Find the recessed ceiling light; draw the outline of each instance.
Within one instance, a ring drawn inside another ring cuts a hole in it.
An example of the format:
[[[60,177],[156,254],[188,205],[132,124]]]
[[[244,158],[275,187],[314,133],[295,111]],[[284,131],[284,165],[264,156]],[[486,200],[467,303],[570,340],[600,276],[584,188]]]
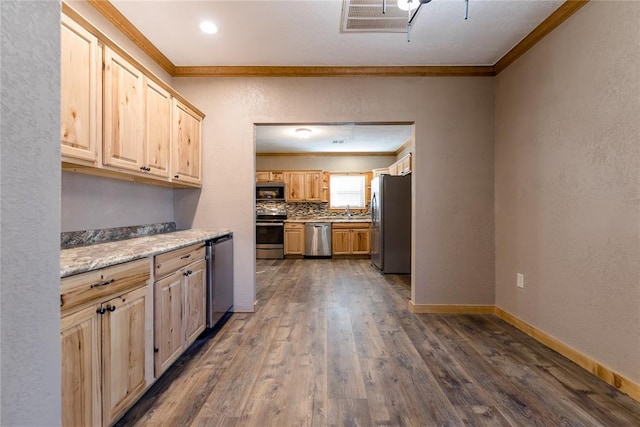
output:
[[[217,27],[213,22],[208,21],[204,21],[200,23],[200,29],[205,33],[210,34],[214,34],[218,32],[218,28]]]
[[[306,128],[299,128],[295,130],[296,135],[304,139],[308,138],[311,135],[312,131],[313,130]]]

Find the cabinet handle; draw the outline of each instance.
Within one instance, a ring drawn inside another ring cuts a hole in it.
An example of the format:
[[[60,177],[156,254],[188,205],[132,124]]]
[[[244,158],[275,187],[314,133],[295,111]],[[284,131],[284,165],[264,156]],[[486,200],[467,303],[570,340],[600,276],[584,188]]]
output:
[[[109,280],[95,284],[93,284],[89,287],[92,288],[99,287],[108,285],[114,282],[115,280],[116,279],[112,279],[110,280]]]
[[[141,165],[140,170],[145,171],[146,169],[143,165],[142,167]]]
[[[179,258],[182,259],[186,259],[190,257],[191,255],[192,254],[189,254],[185,255]]]
[[[151,170],[151,168],[150,167],[146,167],[145,169],[147,172]]]
[[[192,271],[190,270],[188,270],[183,273],[184,276],[188,276],[192,274]]]
[[[107,311],[102,307],[99,308],[95,311],[99,314],[101,314],[101,315],[105,313]]]
[[[173,176],[175,177],[173,178],[178,179],[179,177],[179,175],[177,174]]]
[[[158,353],[159,352],[159,348],[154,348],[154,353]]]
[[[116,306],[110,305],[108,305],[107,308],[108,311],[111,312],[115,311],[116,310]]]

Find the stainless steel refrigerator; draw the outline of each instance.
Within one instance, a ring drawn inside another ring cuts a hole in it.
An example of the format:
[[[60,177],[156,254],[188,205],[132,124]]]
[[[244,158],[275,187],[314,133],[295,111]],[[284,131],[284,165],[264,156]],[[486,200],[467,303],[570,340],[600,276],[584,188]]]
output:
[[[411,175],[402,176],[380,175],[371,181],[371,212],[372,216],[371,233],[371,260],[373,265],[383,273],[402,274],[410,274],[411,270]]]

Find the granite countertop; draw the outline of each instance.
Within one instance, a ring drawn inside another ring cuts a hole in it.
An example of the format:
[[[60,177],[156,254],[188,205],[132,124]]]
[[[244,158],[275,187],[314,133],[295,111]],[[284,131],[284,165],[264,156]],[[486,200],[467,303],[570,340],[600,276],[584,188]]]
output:
[[[303,217],[290,217],[283,222],[288,223],[305,223],[312,222],[321,223],[319,222],[328,223],[371,223],[371,217],[353,217],[349,218],[345,216],[314,217],[312,216],[305,216]]]
[[[231,230],[226,229],[218,230],[203,230],[193,229],[130,239],[61,250],[60,259],[60,274],[61,278],[126,262],[150,256],[187,246],[206,240],[230,234]]]

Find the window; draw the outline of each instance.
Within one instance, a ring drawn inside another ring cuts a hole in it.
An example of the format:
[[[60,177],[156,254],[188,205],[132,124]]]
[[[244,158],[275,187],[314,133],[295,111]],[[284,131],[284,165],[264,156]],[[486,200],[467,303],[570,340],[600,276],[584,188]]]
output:
[[[365,175],[360,174],[356,175],[330,174],[330,209],[343,209],[347,207],[355,209],[366,209],[365,188]]]

